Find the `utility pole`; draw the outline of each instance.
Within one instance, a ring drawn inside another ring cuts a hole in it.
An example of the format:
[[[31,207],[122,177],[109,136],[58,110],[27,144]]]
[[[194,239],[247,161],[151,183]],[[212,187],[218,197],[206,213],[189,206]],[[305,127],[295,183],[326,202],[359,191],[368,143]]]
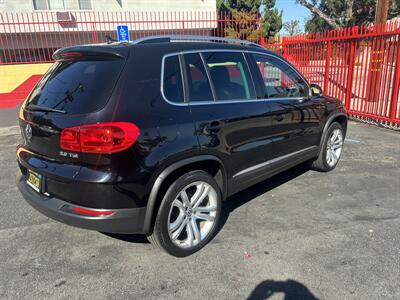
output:
[[[379,85],[382,74],[382,70],[384,58],[385,46],[383,40],[379,40],[375,38],[372,44],[371,58],[369,72],[369,78],[367,86],[367,94],[370,97],[367,97],[367,101],[372,102],[377,102],[380,94],[380,85]],[[375,16],[375,31],[384,31],[386,27],[385,25],[387,21],[389,5],[389,0],[377,0]]]
[[[389,1],[390,0],[377,0],[375,18],[375,23],[377,24],[381,24],[386,23],[388,15]]]

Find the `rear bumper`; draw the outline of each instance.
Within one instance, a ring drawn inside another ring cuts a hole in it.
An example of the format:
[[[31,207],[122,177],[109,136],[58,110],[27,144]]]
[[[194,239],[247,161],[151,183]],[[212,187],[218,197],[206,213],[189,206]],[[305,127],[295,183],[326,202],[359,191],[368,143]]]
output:
[[[100,216],[88,216],[72,212],[72,208],[92,209],[76,205],[51,196],[46,196],[35,191],[27,185],[25,176],[18,170],[16,177],[16,182],[19,190],[27,202],[34,208],[48,217],[66,224],[82,228],[104,232],[115,233],[143,233],[144,221],[146,211],[146,207],[137,208],[111,209],[113,213],[112,215]]]

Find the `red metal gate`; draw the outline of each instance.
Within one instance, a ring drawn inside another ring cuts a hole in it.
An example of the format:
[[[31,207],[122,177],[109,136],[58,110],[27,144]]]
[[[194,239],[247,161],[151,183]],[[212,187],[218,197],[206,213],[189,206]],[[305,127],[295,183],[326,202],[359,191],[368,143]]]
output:
[[[210,35],[214,36],[236,38],[258,42],[261,34],[261,20],[259,12],[246,13],[242,12],[190,11],[179,12],[175,11],[155,12],[132,12],[126,11],[112,12],[77,11],[69,12],[38,11],[29,13],[0,13],[0,64],[8,64],[42,62],[52,62],[52,52],[59,48],[79,44],[102,43],[106,42],[108,38],[117,39],[116,29],[118,25],[128,25],[131,40],[146,36],[179,34],[184,35]]]
[[[367,121],[378,122],[383,125],[398,128],[400,123],[400,103],[399,99],[400,75],[400,21],[394,21],[381,25],[346,28],[342,30],[283,38],[281,43],[264,45],[274,51],[280,50],[283,56],[298,68],[310,82],[319,84],[323,89],[325,94],[342,100],[351,116]]]

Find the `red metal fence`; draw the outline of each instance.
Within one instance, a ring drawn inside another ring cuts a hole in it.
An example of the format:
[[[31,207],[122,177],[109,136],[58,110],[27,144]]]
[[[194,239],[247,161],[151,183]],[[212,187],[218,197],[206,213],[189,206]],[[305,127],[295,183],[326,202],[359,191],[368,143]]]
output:
[[[107,41],[107,37],[117,39],[116,29],[117,25],[128,25],[131,40],[146,36],[172,34],[185,34],[221,36],[248,40],[259,41],[261,32],[261,21],[259,13],[237,13],[201,11],[189,12],[96,12],[46,12],[41,11],[30,13],[0,13],[0,64],[7,64],[41,62],[50,62],[52,54],[57,48],[78,44],[99,43]]]
[[[314,34],[289,37],[284,37],[281,43],[264,45],[274,51],[281,51],[282,56],[292,62],[305,76],[311,82],[319,84],[323,89],[325,94],[340,99],[344,102],[349,113],[353,116],[366,121],[378,122],[383,125],[398,128],[400,123],[400,103],[399,99],[400,75],[400,21],[393,21],[386,24],[364,27],[355,27],[334,31]]]
[[[284,37],[277,44],[262,39],[262,20],[259,13],[248,14],[244,13],[190,12],[60,12],[39,12],[30,13],[0,13],[0,64],[52,62],[52,53],[58,48],[78,44],[106,42],[107,36],[116,40],[116,25],[129,25],[131,39],[152,35],[175,34],[187,34],[208,35],[246,39],[259,42],[270,50],[280,53],[300,70],[310,82],[317,83],[322,86],[325,94],[341,99],[352,116],[368,121],[379,122],[384,125],[398,128],[400,124],[400,22],[396,21],[383,25],[347,28],[337,31],[290,37]]]

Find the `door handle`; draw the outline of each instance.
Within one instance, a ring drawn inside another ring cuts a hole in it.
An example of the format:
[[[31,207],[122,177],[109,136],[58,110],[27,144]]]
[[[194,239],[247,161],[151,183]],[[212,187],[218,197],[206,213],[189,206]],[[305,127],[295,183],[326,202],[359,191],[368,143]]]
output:
[[[298,100],[298,103],[303,103],[308,101],[312,99],[308,97],[306,98],[302,98]]]
[[[276,121],[281,122],[284,118],[285,117],[281,114],[277,115],[275,115],[274,118]]]

